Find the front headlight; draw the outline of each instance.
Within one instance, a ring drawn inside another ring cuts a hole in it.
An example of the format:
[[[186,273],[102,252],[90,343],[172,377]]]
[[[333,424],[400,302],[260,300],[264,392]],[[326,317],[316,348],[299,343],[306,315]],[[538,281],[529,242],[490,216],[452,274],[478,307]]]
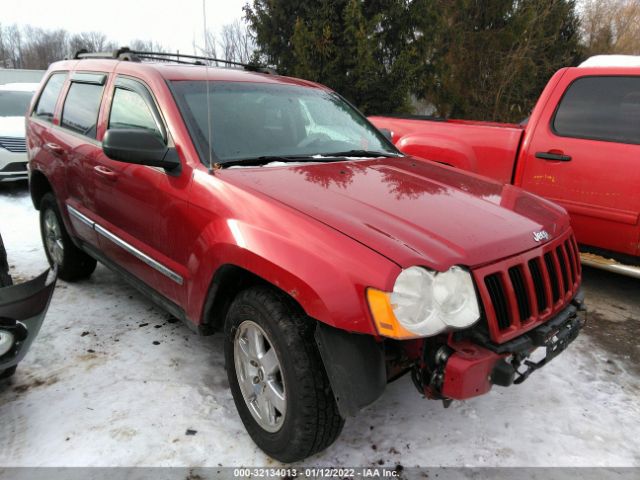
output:
[[[13,347],[14,341],[14,335],[8,331],[0,330],[0,358],[6,353]]]
[[[434,272],[421,267],[414,266],[403,270],[397,278],[392,293],[384,292],[370,288],[367,292],[369,303],[379,334],[388,337],[401,339],[432,336],[447,330],[465,328],[474,324],[480,317],[479,307],[471,274],[457,265],[444,272]]]

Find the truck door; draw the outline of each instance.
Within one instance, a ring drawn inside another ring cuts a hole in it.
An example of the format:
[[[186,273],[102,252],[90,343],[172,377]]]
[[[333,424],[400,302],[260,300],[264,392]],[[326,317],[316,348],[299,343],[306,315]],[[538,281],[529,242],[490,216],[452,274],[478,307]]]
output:
[[[58,198],[66,204],[59,207],[66,207],[70,221],[77,236],[90,245],[97,246],[97,238],[91,224],[95,215],[92,170],[95,157],[100,148],[96,138],[96,130],[99,110],[104,90],[104,86],[108,75],[102,72],[72,73],[68,89],[63,94],[64,98],[59,125],[51,128],[51,137],[44,147],[51,155],[59,157],[64,164],[64,181],[66,188],[66,198]]]
[[[519,160],[525,164],[519,179],[524,188],[563,205],[571,215],[577,239],[581,245],[633,256],[640,253],[640,76],[624,75],[604,75],[596,69],[572,69],[567,72],[550,98],[525,150]]]
[[[187,209],[187,189],[191,176],[184,170],[174,173],[159,168],[122,162],[110,159],[101,151],[97,156],[95,171],[95,194],[99,225],[97,229],[102,252],[110,259],[177,305],[183,304],[186,286],[186,260],[182,257],[187,253],[180,240],[184,229],[182,212]],[[154,132],[170,145],[172,141],[152,95],[144,84],[128,76],[117,76],[111,91],[110,109],[106,121],[107,129],[142,129]]]

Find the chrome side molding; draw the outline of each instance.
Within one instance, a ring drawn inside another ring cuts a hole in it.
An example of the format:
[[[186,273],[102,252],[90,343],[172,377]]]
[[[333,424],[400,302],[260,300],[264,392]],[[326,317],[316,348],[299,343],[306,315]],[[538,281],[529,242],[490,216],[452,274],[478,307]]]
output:
[[[182,276],[167,267],[130,244],[103,227],[86,216],[73,207],[67,204],[66,206],[69,214],[92,229],[105,238],[109,240],[155,270],[169,278],[177,284],[182,285],[184,281]]]
[[[605,270],[615,273],[624,275],[640,279],[640,267],[620,263],[615,260],[606,258],[592,253],[581,253],[580,255],[582,264],[588,266]]]

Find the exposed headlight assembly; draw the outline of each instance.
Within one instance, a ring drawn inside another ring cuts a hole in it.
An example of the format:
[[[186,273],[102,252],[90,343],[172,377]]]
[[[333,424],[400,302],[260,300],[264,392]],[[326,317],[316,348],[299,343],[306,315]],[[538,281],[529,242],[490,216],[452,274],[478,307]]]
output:
[[[368,300],[379,334],[388,337],[402,339],[433,336],[447,330],[467,328],[479,320],[480,316],[478,302],[471,274],[464,268],[455,266],[444,272],[435,272],[414,265],[404,270],[398,275],[392,292],[385,292],[371,288],[367,290]]]

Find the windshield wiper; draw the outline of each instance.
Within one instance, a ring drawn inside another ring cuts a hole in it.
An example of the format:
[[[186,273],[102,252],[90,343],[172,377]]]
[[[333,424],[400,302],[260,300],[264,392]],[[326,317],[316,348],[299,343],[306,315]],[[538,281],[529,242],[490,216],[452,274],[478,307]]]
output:
[[[318,154],[324,157],[342,157],[340,158],[349,157],[368,158],[391,157],[398,157],[403,155],[385,151],[363,150],[359,150],[355,149],[347,151],[331,153],[326,153]]]
[[[273,162],[335,162],[340,160],[333,157],[331,154],[330,158],[305,155],[282,156],[274,155],[272,156],[263,156],[239,159],[220,162],[220,167],[225,168],[232,166],[255,166],[264,165]]]

